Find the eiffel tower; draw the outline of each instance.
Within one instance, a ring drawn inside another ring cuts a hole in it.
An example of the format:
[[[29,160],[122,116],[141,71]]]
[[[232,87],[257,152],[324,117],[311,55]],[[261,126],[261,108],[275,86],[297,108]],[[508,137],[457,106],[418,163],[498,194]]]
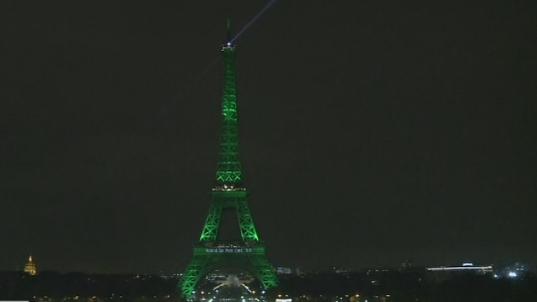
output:
[[[260,283],[264,290],[269,290],[278,286],[278,279],[274,269],[267,259],[265,248],[255,227],[253,218],[247,203],[248,193],[243,184],[244,177],[239,156],[238,116],[235,63],[235,48],[230,39],[229,22],[228,23],[228,41],[221,49],[225,66],[224,81],[224,86],[221,111],[222,117],[219,158],[216,174],[216,184],[212,190],[212,202],[198,242],[193,251],[193,257],[184,274],[179,284],[180,294],[185,300],[193,300],[199,281],[214,269],[237,268],[250,272]],[[220,240],[219,231],[224,210],[234,210],[236,214],[240,231],[240,242],[227,242]]]

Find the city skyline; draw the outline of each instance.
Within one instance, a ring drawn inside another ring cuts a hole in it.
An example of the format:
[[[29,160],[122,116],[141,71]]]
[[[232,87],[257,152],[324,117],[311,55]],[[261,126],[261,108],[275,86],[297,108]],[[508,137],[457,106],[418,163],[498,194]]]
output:
[[[250,207],[275,265],[306,268],[395,266],[410,259],[418,265],[457,264],[467,260],[482,264],[520,262],[537,265],[536,182],[535,83],[535,3],[508,4],[498,0],[481,7],[462,2],[409,4],[365,2],[332,4],[278,1],[237,40],[238,93],[241,111],[241,157],[251,198]],[[148,4],[144,6],[111,4],[105,8],[96,5],[35,3],[31,10],[21,3],[1,3],[7,22],[4,61],[7,73],[1,93],[7,108],[0,113],[6,140],[0,151],[4,164],[0,171],[4,228],[0,232],[10,247],[0,253],[0,271],[21,268],[30,253],[44,270],[103,272],[180,272],[186,266],[209,204],[217,158],[222,74],[219,47],[225,39],[224,26],[228,15],[239,30],[266,2],[231,1],[208,9],[201,4]]]

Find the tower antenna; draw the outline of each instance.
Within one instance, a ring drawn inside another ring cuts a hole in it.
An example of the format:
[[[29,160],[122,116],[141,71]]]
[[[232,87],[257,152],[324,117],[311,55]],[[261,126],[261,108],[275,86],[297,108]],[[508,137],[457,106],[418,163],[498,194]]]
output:
[[[226,43],[231,43],[233,38],[231,34],[231,19],[228,17],[226,21]]]

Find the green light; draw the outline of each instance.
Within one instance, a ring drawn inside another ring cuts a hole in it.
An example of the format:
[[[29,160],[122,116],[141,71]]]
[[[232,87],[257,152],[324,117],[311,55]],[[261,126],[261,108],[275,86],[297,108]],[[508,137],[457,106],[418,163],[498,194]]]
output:
[[[182,280],[180,284],[180,291],[182,296],[188,300],[190,300],[193,298],[197,284],[202,276],[202,272],[204,272],[205,262],[202,257],[194,257],[184,273]]]
[[[252,216],[248,207],[245,199],[238,202],[238,206],[237,210],[239,219],[239,223],[241,232],[242,239],[245,241],[255,241],[255,242],[259,241],[259,238],[255,228]]]
[[[264,246],[257,232],[247,201],[248,194],[246,189],[242,186],[243,174],[239,154],[238,113],[235,78],[235,56],[233,46],[223,47],[223,52],[225,68],[225,79],[222,103],[222,124],[219,149],[219,157],[216,174],[216,185],[212,193],[212,203],[201,233],[198,246],[194,248],[194,256],[187,268],[179,284],[179,289],[182,297],[191,302],[195,297],[196,288],[200,280],[209,272],[216,268],[224,267],[228,264],[232,263],[249,271],[259,280],[264,290],[275,288],[278,284],[278,279],[274,269],[267,259]],[[219,241],[219,231],[223,211],[227,208],[235,209],[243,243],[241,246],[232,245],[226,247],[226,243]]]
[[[220,146],[219,159],[217,167],[216,178],[218,184],[223,185],[236,185],[241,183],[243,176],[242,169],[239,157],[239,145],[238,112],[236,88],[235,65],[235,57],[234,48],[228,47],[224,47],[223,52],[225,71],[224,90],[222,100],[222,130],[220,140]]]
[[[206,241],[206,242],[211,241],[216,241],[219,227],[220,223],[222,208],[216,205],[211,206],[211,207],[201,234],[200,239],[201,242]]]

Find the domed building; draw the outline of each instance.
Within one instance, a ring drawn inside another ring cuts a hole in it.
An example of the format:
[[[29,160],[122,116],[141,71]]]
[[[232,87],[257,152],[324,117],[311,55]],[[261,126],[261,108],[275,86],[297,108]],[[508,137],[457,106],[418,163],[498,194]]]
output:
[[[35,262],[33,260],[31,255],[30,255],[27,262],[24,267],[24,272],[31,276],[33,276],[37,275],[37,266]]]

